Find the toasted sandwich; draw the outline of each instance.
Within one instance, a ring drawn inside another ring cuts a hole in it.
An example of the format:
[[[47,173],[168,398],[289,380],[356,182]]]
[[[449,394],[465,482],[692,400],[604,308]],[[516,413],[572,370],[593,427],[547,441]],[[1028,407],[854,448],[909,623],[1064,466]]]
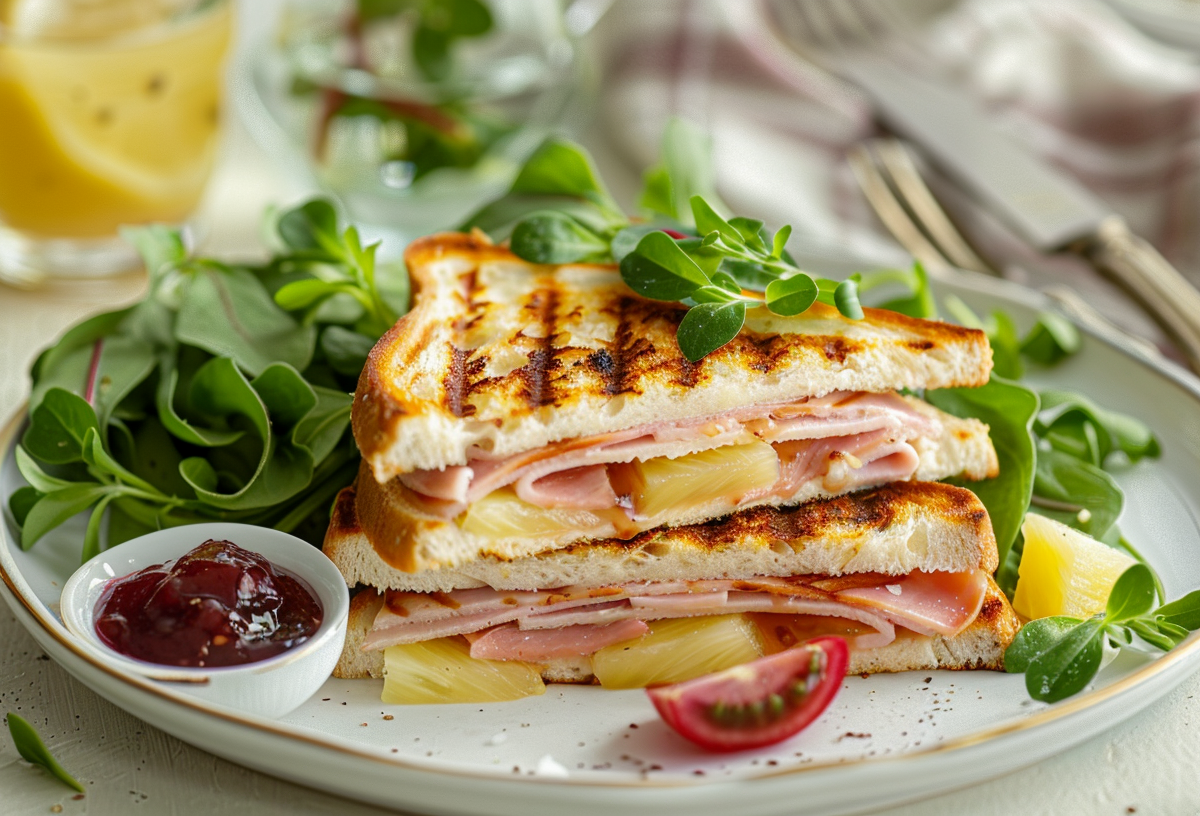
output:
[[[794,318],[752,308],[738,337],[696,364],[683,357],[675,338],[684,308],[640,298],[624,285],[615,267],[599,265],[539,266],[522,261],[481,234],[441,234],[415,242],[405,255],[414,289],[414,308],[376,345],[360,378],[352,415],[353,432],[365,459],[356,494],[357,519],[378,557],[398,571],[456,570],[493,557],[512,561],[589,540],[632,539],[652,529],[698,525],[743,509],[786,506],[904,480],[980,479],[995,475],[998,463],[983,423],[944,414],[903,390],[983,385],[990,374],[991,352],[983,332],[871,309],[857,322],[820,303]]]
[[[473,659],[522,662],[548,682],[598,682],[624,687],[661,681],[660,667],[693,663],[715,671],[718,650],[747,660],[822,634],[839,634],[851,642],[851,673],[941,669],[998,669],[1020,623],[991,577],[998,555],[986,510],[970,491],[941,483],[900,482],[854,494],[787,507],[756,506],[708,523],[645,532],[631,538],[590,541],[513,560],[492,554],[458,567],[411,573],[396,569],[380,556],[359,524],[353,487],[340,493],[324,548],[350,582],[371,585],[353,598],[347,642],[335,674],[344,678],[384,677],[385,663],[415,646],[453,642]],[[662,644],[668,629],[684,620],[692,627],[674,647]]]

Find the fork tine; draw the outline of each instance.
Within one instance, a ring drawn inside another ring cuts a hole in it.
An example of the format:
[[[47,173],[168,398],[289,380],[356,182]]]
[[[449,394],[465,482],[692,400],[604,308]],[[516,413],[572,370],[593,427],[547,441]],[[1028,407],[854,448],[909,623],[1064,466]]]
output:
[[[878,216],[897,241],[933,275],[943,276],[951,272],[952,266],[946,258],[928,239],[912,219],[893,191],[886,178],[877,166],[871,151],[863,144],[853,146],[847,155],[850,166],[861,189]]]
[[[917,221],[951,264],[957,267],[992,275],[998,274],[970,246],[933,195],[916,167],[911,151],[899,139],[877,139],[871,143],[871,147],[899,195],[900,199],[915,216]]]
[[[928,241],[919,224],[935,232],[910,196],[914,188],[924,192],[950,231],[990,275],[991,267],[972,251],[953,227],[921,178],[908,150],[897,140],[875,140],[869,143],[857,145],[848,153],[848,160],[869,202],[895,238],[935,277],[952,277],[959,274],[950,260]],[[1053,286],[1043,289],[1044,293],[1056,301],[1061,310],[1080,323],[1102,331],[1119,335],[1127,342],[1152,355],[1158,356],[1159,350],[1144,339],[1131,334],[1111,321],[1075,292],[1063,286]],[[892,155],[892,164],[901,168],[901,178],[911,169],[919,188],[914,187],[911,179],[901,188],[896,177],[885,164],[889,141],[908,159],[906,168],[902,160],[898,165]],[[958,268],[972,268],[958,262]],[[892,187],[884,173],[891,175]],[[920,220],[914,223],[912,216]]]

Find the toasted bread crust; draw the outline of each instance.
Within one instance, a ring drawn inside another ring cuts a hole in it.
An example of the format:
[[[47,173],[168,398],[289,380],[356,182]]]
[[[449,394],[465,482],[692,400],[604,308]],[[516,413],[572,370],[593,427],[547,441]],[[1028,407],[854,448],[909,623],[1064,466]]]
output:
[[[413,242],[406,254],[414,291],[414,308],[376,344],[360,378],[352,419],[355,437],[378,482],[400,473],[466,463],[471,446],[481,446],[503,456],[567,438],[628,428],[662,419],[706,416],[746,404],[782,402],[837,390],[874,391],[983,385],[988,379],[992,355],[983,332],[939,322],[918,320],[887,311],[867,309],[864,321],[852,321],[819,302],[799,317],[779,317],[759,308],[749,311],[743,331],[728,344],[694,365],[681,354],[674,335],[686,310],[680,305],[646,300],[628,290],[615,266],[534,266],[476,234],[443,233]]]
[[[338,497],[323,549],[352,586],[361,583],[384,589],[443,592],[486,585],[499,589],[533,589],[564,585],[601,586],[628,582],[715,579],[748,575],[841,574],[868,572],[903,574],[916,570],[962,571],[979,568],[991,573],[997,566],[996,543],[987,511],[971,491],[940,483],[902,482],[832,499],[817,500],[789,508],[759,506],[702,524],[652,530],[628,540],[608,539],[581,543],[513,560],[492,552],[456,568],[407,572],[390,564],[391,542],[373,543],[359,523],[355,489],[347,488]]]
[[[888,673],[915,670],[1004,670],[1004,653],[1020,629],[1020,622],[1007,599],[989,577],[988,590],[980,613],[968,628],[953,638],[939,635],[927,637],[901,630],[896,640],[884,647],[852,652],[848,674]],[[364,652],[361,647],[383,602],[383,595],[369,588],[352,598],[346,643],[334,672],[334,676],[347,679],[383,678],[383,651]],[[546,682],[593,683],[589,657],[551,663],[541,669]]]

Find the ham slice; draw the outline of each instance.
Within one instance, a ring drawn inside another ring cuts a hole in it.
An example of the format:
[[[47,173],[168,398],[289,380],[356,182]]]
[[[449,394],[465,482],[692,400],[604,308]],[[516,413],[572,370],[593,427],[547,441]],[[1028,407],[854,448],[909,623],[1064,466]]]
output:
[[[917,573],[891,580],[887,584],[847,589],[837,594],[839,598],[879,610],[908,629],[924,634],[957,635],[973,621],[981,609],[987,590],[986,574],[979,570],[962,573]]]
[[[881,465],[848,478],[843,474],[834,477],[864,486],[893,478],[908,478],[916,470],[916,452],[904,440],[939,433],[938,422],[918,411],[897,394],[837,392],[788,404],[744,407],[712,417],[650,424],[623,431],[569,440],[500,459],[491,458],[486,451],[474,451],[468,464],[435,471],[418,471],[398,476],[404,486],[421,498],[443,503],[426,508],[450,519],[466,505],[511,484],[522,499],[540,507],[603,510],[616,506],[619,498],[608,482],[604,465],[655,458],[670,453],[669,446],[703,437],[705,449],[759,439],[773,443],[819,440],[798,472],[812,479],[825,474],[831,452],[842,452],[867,465],[881,460]],[[805,480],[782,480],[773,492],[794,493]],[[895,450],[878,447],[885,442]]]
[[[516,660],[534,663],[543,663],[551,660],[589,655],[607,646],[641,637],[649,631],[647,624],[641,620],[627,619],[615,623],[595,625],[573,625],[556,629],[522,630],[511,624],[490,629],[476,636],[467,635],[471,642],[470,653],[473,658],[497,660]]]
[[[616,506],[618,498],[612,488],[605,465],[590,465],[552,473],[536,478],[525,476],[517,480],[515,487],[518,498],[540,507],[561,507],[579,509],[600,509]]]
[[[856,648],[874,648],[892,642],[897,625],[921,634],[955,635],[967,627],[979,613],[987,586],[986,574],[979,570],[960,573],[914,573],[904,576],[857,576],[833,579],[828,576],[756,577],[751,579],[648,583],[593,588],[571,587],[540,591],[500,591],[485,587],[453,592],[445,595],[390,592],[363,644],[364,652],[453,635],[468,635],[501,626],[523,632],[557,630],[580,626],[614,625],[619,622],[738,613],[764,613],[822,615],[856,621],[875,631],[855,638]],[[496,636],[511,639],[517,635]]]

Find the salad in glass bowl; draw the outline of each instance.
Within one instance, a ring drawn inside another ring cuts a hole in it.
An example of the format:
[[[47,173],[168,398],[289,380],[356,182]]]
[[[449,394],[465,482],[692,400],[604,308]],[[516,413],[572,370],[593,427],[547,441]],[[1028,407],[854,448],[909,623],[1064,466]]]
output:
[[[352,219],[415,236],[456,223],[508,188],[522,163],[551,131],[564,131],[586,74],[577,45],[564,28],[562,11],[556,0],[351,0],[337,3],[298,0],[285,7],[274,44],[260,51],[251,67],[253,89],[271,124],[321,187],[338,197]]]

